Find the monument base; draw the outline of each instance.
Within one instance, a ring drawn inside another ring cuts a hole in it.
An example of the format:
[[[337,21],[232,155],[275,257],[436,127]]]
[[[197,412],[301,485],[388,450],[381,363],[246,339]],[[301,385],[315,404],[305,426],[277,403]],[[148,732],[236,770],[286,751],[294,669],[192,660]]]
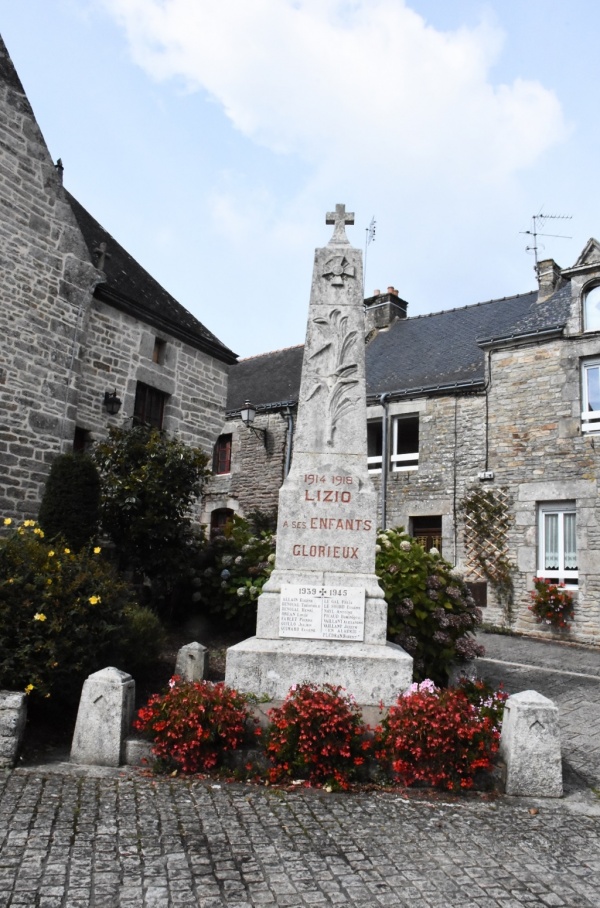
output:
[[[296,638],[270,639],[251,637],[227,649],[225,681],[228,685],[240,691],[268,697],[274,700],[283,700],[292,685],[305,682],[340,685],[355,697],[358,704],[364,706],[377,705],[381,702],[386,706],[392,705],[400,693],[408,688],[412,682],[413,660],[400,646],[389,642],[383,645],[357,642],[342,642],[327,640],[311,640],[309,652],[305,640]]]

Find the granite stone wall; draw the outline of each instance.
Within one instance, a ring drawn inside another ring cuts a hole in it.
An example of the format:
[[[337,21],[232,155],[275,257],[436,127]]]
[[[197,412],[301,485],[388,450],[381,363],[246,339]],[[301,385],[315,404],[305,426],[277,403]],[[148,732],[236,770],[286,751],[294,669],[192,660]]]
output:
[[[2,270],[2,303],[0,317],[0,515],[21,518],[34,517],[50,462],[61,451],[70,447],[75,429],[77,357],[85,316],[91,304],[92,292],[101,275],[90,263],[81,234],[63,194],[61,182],[17,77],[0,82],[0,259]]]

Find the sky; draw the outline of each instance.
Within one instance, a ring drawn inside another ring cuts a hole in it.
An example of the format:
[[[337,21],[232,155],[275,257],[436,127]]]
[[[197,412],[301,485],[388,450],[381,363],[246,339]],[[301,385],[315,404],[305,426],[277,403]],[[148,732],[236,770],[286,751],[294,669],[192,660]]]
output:
[[[53,158],[63,159],[65,187],[157,280],[241,358],[304,342],[314,249],[331,238],[324,216],[340,202],[355,214],[355,225],[346,229],[351,244],[366,252],[365,296],[395,285],[412,317],[530,291],[536,287],[531,234],[533,214],[564,215],[538,222],[540,259],[553,257],[564,268],[574,263],[591,235],[600,238],[599,128],[598,118],[600,3],[590,0],[199,0],[0,0],[0,29]],[[366,245],[373,217],[376,237]]]

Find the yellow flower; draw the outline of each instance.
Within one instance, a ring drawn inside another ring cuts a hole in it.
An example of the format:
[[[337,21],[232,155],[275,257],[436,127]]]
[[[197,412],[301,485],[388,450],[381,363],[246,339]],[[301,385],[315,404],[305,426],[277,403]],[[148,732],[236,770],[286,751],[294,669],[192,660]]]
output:
[[[55,554],[54,550],[50,550],[48,553],[48,557],[53,557]]]
[[[65,548],[64,550],[64,554],[70,554],[71,552],[72,551],[68,548]]]
[[[33,532],[41,538],[44,538],[44,532],[38,527],[36,527]]]
[[[51,664],[51,668],[55,668],[58,667],[59,662],[55,662]]]
[[[14,582],[14,578],[9,578],[8,581],[9,584],[13,584]]]
[[[24,527],[31,527],[35,526],[35,521],[31,520],[25,520],[23,524]]]
[[[44,622],[43,621],[47,620],[45,615],[42,613],[37,613],[33,616],[33,620],[40,621]]]
[[[3,526],[8,526],[12,524],[12,519],[10,518],[4,518],[3,524],[5,525]]]
[[[30,684],[26,686],[25,691],[28,695],[34,688],[34,685],[32,684]]]
[[[98,604],[101,600],[101,596],[92,595],[94,596],[89,597],[89,600],[90,604],[94,605]]]
[[[101,547],[97,546],[95,548],[94,546],[93,553],[96,554],[100,554],[101,550]]]

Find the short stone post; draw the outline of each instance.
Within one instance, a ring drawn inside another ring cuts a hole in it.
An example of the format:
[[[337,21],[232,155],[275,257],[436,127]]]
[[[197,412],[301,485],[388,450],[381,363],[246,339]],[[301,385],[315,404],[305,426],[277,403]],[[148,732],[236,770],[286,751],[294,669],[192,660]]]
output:
[[[529,690],[510,696],[506,702],[501,734],[500,753],[506,765],[506,794],[513,795],[548,797],[561,797],[563,793],[561,752],[558,708],[552,701],[535,691]]]
[[[177,655],[175,669],[175,674],[181,677],[183,681],[194,682],[203,680],[206,672],[207,648],[198,642],[193,642],[180,648]]]
[[[27,696],[24,692],[0,691],[0,768],[10,768],[15,764],[25,728],[27,709]]]
[[[129,674],[112,667],[108,667],[89,676],[84,683],[80,701],[70,757],[71,762],[83,764],[109,766],[119,766],[124,760],[125,739],[133,719],[135,700],[135,682]]]

